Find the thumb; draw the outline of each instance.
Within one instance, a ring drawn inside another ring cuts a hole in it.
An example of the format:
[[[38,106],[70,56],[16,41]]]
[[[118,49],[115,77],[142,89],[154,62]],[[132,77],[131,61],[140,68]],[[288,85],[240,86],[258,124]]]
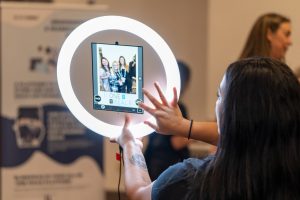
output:
[[[130,118],[128,114],[125,115],[125,120],[123,128],[127,129],[129,127],[131,119],[130,121]]]

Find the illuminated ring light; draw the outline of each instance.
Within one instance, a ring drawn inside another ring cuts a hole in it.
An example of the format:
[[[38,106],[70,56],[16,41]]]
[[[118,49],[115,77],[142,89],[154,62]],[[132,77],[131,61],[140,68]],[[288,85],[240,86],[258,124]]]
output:
[[[63,44],[58,57],[57,72],[58,85],[63,99],[65,103],[73,115],[84,125],[91,130],[106,137],[116,137],[121,134],[122,126],[113,125],[103,122],[92,115],[83,107],[77,98],[73,90],[71,82],[70,71],[72,58],[76,50],[83,41],[90,36],[100,31],[115,30],[125,31],[135,35],[145,40],[155,51],[160,58],[165,70],[169,73],[166,73],[167,85],[165,93],[167,99],[170,101],[173,96],[173,87],[176,87],[179,95],[180,87],[180,80],[179,71],[177,67],[177,63],[175,57],[166,42],[153,30],[151,28],[140,22],[126,17],[116,16],[102,16],[87,21],[79,26],[68,36]],[[141,137],[153,132],[153,129],[141,122],[130,126],[130,129],[135,131],[132,132],[135,137]],[[147,120],[155,123],[155,119],[151,117]]]

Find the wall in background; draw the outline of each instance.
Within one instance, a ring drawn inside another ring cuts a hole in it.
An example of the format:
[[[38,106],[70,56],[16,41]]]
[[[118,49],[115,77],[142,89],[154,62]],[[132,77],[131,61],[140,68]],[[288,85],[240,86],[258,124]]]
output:
[[[214,117],[214,108],[216,97],[216,92],[225,70],[229,63],[230,63],[237,59],[242,49],[251,28],[258,16],[268,12],[277,12],[291,18],[292,22],[292,36],[293,44],[287,53],[286,60],[287,64],[294,70],[300,66],[299,52],[300,52],[300,25],[300,11],[299,13],[300,2],[292,0],[281,1],[267,0],[262,1],[258,0],[240,2],[239,0],[229,0],[225,1],[208,1],[208,33],[207,65],[206,102],[206,116],[211,118]]]
[[[261,1],[257,0],[245,1],[241,4],[239,0],[216,1],[212,0],[191,0],[187,1],[171,0],[166,0],[162,1],[156,0],[149,1],[141,0],[91,0],[98,4],[102,4],[107,5],[107,9],[100,13],[102,14],[114,15],[122,15],[136,19],[146,24],[158,32],[167,42],[177,58],[185,61],[191,66],[192,72],[192,81],[189,88],[184,97],[184,100],[188,107],[191,118],[200,120],[209,119],[214,119],[214,108],[217,88],[227,65],[237,59],[243,46],[249,31],[255,20],[260,14],[273,11],[281,13],[288,16],[292,19],[294,44],[288,52],[286,60],[288,65],[295,69],[300,65],[300,61],[297,57],[300,51],[300,38],[295,37],[300,34],[300,25],[299,27],[300,15],[299,10],[300,2],[292,0],[281,1],[267,0]],[[117,145],[112,145],[106,140],[105,164],[106,176],[108,179],[107,190],[115,190],[117,185],[118,162],[114,161],[114,152],[118,151]],[[53,2],[70,4],[79,3],[86,3],[89,1],[77,0],[56,0]]]
[[[167,0],[163,1],[155,0],[151,1],[131,0],[122,1],[114,0],[54,0],[54,2],[70,4],[94,2],[96,4],[102,4],[107,6],[107,10],[103,12],[104,14],[115,15],[121,15],[131,17],[141,21],[148,25],[155,30],[164,38],[171,48],[177,58],[185,61],[192,67],[192,81],[188,90],[183,99],[187,104],[191,117],[195,119],[214,119],[214,106],[216,98],[216,93],[219,83],[228,64],[237,59],[244,44],[250,29],[257,17],[262,14],[268,12],[277,12],[285,15],[291,18],[292,22],[293,46],[289,49],[286,59],[287,64],[294,70],[300,66],[300,62],[298,58],[298,54],[300,50],[300,38],[296,37],[300,32],[300,25],[299,27],[300,15],[299,11],[300,2],[292,0],[281,1],[267,0],[261,1],[257,0],[251,1],[245,1],[241,5],[239,0],[218,1],[196,0],[183,1],[175,0]]]

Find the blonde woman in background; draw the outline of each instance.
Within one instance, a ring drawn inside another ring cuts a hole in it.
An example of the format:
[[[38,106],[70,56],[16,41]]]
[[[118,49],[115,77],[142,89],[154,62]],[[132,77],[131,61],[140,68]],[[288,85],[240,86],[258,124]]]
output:
[[[244,47],[240,56],[240,59],[256,56],[261,56],[270,57],[281,61],[285,61],[285,56],[288,49],[291,44],[292,46],[291,33],[291,23],[290,19],[282,15],[275,13],[268,13],[259,17],[254,24],[251,30]]]

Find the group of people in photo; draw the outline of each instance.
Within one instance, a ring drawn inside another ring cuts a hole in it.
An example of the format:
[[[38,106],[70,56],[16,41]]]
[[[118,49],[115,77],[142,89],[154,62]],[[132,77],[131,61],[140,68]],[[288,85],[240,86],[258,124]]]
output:
[[[127,65],[126,61],[124,56],[120,56],[118,61],[114,60],[110,66],[109,60],[105,57],[101,56],[100,69],[99,68],[100,82],[100,90],[103,91],[109,92],[128,93],[133,93],[137,92],[133,88],[136,78],[136,57],[134,54],[132,61]]]

